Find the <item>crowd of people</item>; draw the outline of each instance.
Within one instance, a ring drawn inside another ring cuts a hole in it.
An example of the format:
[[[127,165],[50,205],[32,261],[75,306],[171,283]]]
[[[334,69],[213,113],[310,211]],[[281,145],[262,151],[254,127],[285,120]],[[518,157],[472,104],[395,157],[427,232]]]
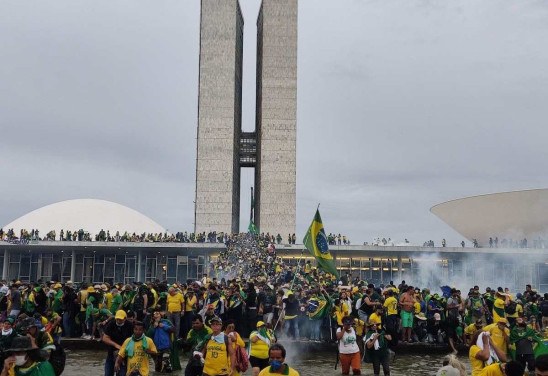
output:
[[[235,236],[231,234],[217,231],[196,233],[192,232],[178,232],[174,234],[165,233],[143,233],[139,234],[126,231],[121,232],[117,231],[113,234],[108,230],[101,229],[97,234],[93,235],[83,229],[75,230],[74,231],[61,229],[58,234],[54,229],[45,234],[42,238],[38,229],[30,229],[32,230],[21,229],[18,234],[12,229],[5,231],[0,227],[0,241],[14,242],[47,241],[91,241],[114,242],[159,242],[170,243],[174,242],[183,243],[226,243]],[[328,238],[329,245],[350,245],[350,241],[345,235],[329,233]],[[280,233],[276,235],[268,233],[262,233],[258,237],[273,244],[281,244],[285,240]],[[287,236],[285,244],[296,244],[297,238],[294,233]]]
[[[390,361],[397,346],[418,342],[445,346],[455,354],[460,347],[468,346],[473,375],[488,374],[491,364],[518,364],[531,371],[535,369],[535,356],[546,349],[548,322],[548,294],[541,294],[527,285],[524,291],[515,294],[501,287],[481,291],[477,285],[464,292],[442,285],[439,293],[401,282],[376,285],[345,275],[338,278],[315,267],[308,261],[292,265],[282,261],[270,236],[241,234],[226,238],[226,247],[200,279],[169,284],[164,281],[137,282],[129,284],[92,284],[54,281],[30,283],[1,281],[0,286],[0,319],[3,329],[0,335],[0,352],[8,369],[19,370],[30,365],[46,375],[57,374],[62,367],[64,353],[59,345],[63,337],[80,337],[86,340],[103,341],[108,347],[104,375],[149,375],[149,356],[154,360],[154,369],[161,373],[182,368],[179,356],[181,350],[191,353],[185,368],[185,376],[238,374],[250,368],[254,376],[292,370],[285,362],[285,349],[276,341],[336,341],[342,373],[360,374],[363,361],[371,364],[375,375],[383,369],[385,375],[390,374]],[[28,353],[17,359],[18,348]],[[250,346],[246,348],[243,339],[249,339]]]

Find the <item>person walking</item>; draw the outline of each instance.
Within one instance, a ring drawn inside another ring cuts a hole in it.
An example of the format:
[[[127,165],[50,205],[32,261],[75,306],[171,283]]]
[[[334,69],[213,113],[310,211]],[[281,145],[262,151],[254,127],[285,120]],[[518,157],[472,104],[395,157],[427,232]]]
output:
[[[353,320],[350,316],[347,316],[342,319],[343,326],[337,329],[336,335],[339,345],[339,359],[341,363],[342,375],[349,375],[350,368],[352,368],[353,375],[361,375],[361,363],[360,350],[357,341],[357,336],[353,327],[352,328]]]
[[[202,350],[204,361],[203,376],[228,376],[234,374],[236,363],[235,351],[231,343],[232,340],[225,333],[221,331],[222,327],[222,320],[216,317],[211,320],[210,319],[212,332]]]
[[[127,376],[149,376],[149,357],[157,355],[157,349],[152,339],[144,335],[144,324],[139,321],[135,321],[133,329],[133,335],[129,338],[125,340],[118,353],[118,356],[115,363],[115,372],[119,372],[121,368],[123,361],[126,360],[127,368]]]
[[[375,376],[380,375],[380,367],[382,364],[384,376],[389,376],[390,374],[388,342],[392,340],[391,334],[386,334],[382,328],[381,324],[373,322],[369,322],[369,329],[366,335],[365,346],[366,355],[373,365],[373,371]]]
[[[122,310],[118,310],[115,315],[115,319],[109,321],[104,330],[102,340],[107,346],[107,356],[104,367],[104,376],[114,376],[114,368],[116,359],[119,351],[125,340],[131,337],[133,333],[133,325],[128,321],[126,312]],[[126,368],[125,363],[122,363],[118,372],[117,371],[117,376],[126,376]]]

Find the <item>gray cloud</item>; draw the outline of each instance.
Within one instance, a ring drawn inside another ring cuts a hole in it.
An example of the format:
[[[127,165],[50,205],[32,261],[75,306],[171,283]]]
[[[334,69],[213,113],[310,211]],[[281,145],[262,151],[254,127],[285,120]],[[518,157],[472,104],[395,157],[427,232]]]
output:
[[[298,233],[304,234],[319,201],[327,231],[346,233],[354,244],[382,236],[419,243],[432,239],[439,243],[444,236],[454,245],[462,238],[429,212],[430,206],[449,199],[484,193],[546,186],[547,140],[548,53],[544,45],[548,35],[548,4],[538,1],[359,1],[300,0],[299,13],[298,162]],[[63,1],[27,4],[18,2],[0,2],[0,60],[0,128],[3,142],[0,148],[0,223],[6,223],[40,206],[70,198],[94,197],[115,201],[139,210],[171,230],[192,229],[193,215],[199,24],[199,0],[154,2],[130,1],[107,2]],[[242,0],[245,22],[244,129],[253,129],[255,98],[255,24],[259,0]],[[248,170],[242,176],[242,190],[246,195],[253,180]],[[248,213],[248,199],[244,195],[242,213]]]

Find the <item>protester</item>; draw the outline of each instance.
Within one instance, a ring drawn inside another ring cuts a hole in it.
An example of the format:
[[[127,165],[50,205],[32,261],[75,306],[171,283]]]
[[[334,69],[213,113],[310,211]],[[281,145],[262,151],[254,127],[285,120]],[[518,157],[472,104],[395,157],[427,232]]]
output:
[[[269,367],[264,368],[259,374],[259,376],[281,375],[292,376],[299,376],[299,372],[292,368],[287,364],[285,363],[286,353],[286,349],[280,344],[273,344],[269,349]]]
[[[380,323],[376,322],[370,321],[366,335],[365,346],[366,358],[372,363],[374,375],[380,375],[380,366],[382,365],[384,376],[390,376],[390,364],[389,366],[390,359],[389,355],[388,342],[392,339],[390,335],[385,333]]]
[[[338,328],[336,334],[336,338],[338,342],[339,359],[341,363],[342,375],[348,375],[351,367],[354,375],[361,375],[361,365],[360,350],[357,341],[357,336],[353,327],[352,328],[353,320],[350,316],[347,316],[342,319],[343,328]]]
[[[102,340],[107,346],[107,357],[105,361],[104,372],[104,376],[114,376],[115,362],[119,351],[126,340],[132,336],[133,332],[133,325],[128,321],[126,312],[122,310],[118,310],[115,315],[115,320],[109,322],[104,329],[104,333]],[[118,371],[117,376],[126,376],[126,365],[123,361]]]
[[[32,343],[30,338],[26,336],[13,338],[12,347],[6,350],[10,355],[5,359],[2,371],[0,376],[7,376],[12,374],[16,376],[55,376],[54,370],[51,364],[47,361],[40,358],[39,351]]]
[[[250,356],[249,360],[252,368],[253,376],[257,376],[261,370],[268,366],[269,352],[269,347],[277,341],[272,331],[268,329],[263,321],[258,321],[256,330],[251,333],[249,338],[250,344]]]
[[[203,376],[215,376],[230,375],[234,374],[236,364],[235,351],[231,343],[232,339],[223,332],[222,331],[222,320],[216,317],[211,320],[211,326],[212,332],[209,336],[202,351],[204,361]]]
[[[115,372],[119,372],[122,367],[122,364],[125,359],[127,368],[126,375],[129,376],[149,376],[149,357],[157,355],[157,349],[152,339],[144,335],[145,328],[143,323],[139,321],[135,321],[133,328],[133,335],[124,341],[118,353],[114,368]]]

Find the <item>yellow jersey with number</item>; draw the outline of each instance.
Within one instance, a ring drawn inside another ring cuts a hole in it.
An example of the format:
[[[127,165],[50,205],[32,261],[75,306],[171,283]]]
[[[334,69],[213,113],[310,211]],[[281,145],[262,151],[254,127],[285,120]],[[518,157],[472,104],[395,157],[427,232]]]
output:
[[[219,343],[211,339],[207,342],[206,349],[205,362],[204,364],[203,373],[211,376],[222,375],[228,375],[230,372],[230,361],[228,356],[226,344],[224,343]]]

